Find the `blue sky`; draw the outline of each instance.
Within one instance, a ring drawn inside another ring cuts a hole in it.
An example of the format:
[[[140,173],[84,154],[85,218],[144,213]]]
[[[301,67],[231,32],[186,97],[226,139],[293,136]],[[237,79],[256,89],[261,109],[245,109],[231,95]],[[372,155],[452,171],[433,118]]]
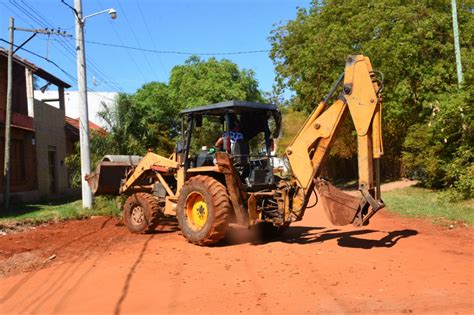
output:
[[[112,20],[106,14],[93,17],[86,21],[86,52],[88,60],[88,87],[96,91],[116,91],[133,92],[145,83],[152,81],[167,82],[172,67],[183,63],[188,56],[173,54],[159,54],[98,45],[91,42],[130,46],[154,50],[209,53],[266,50],[270,48],[268,37],[274,25],[294,18],[298,7],[309,8],[310,0],[121,0],[83,0],[83,10],[85,15],[113,7],[118,13],[118,19]],[[23,51],[17,53],[73,85],[72,90],[76,90],[76,69],[74,45],[75,30],[73,12],[58,0],[0,0],[0,38],[8,41],[8,21],[10,16],[15,17],[15,26],[29,28],[59,27],[73,35],[72,39],[53,36],[38,35],[33,40],[26,44],[25,48],[53,61],[68,73],[68,76],[46,61]],[[274,67],[267,53],[262,53],[222,56],[215,57],[231,59],[242,68],[255,70],[261,90],[270,91],[274,82]],[[29,37],[30,33],[16,31],[14,43],[19,44]],[[6,48],[6,42],[0,42],[0,46]],[[66,0],[69,4],[73,5],[73,0]]]

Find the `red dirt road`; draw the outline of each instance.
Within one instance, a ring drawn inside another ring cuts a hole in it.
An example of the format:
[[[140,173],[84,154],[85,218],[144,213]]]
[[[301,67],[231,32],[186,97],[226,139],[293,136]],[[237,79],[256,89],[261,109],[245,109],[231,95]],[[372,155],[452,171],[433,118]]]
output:
[[[370,226],[357,229],[350,227],[340,228],[331,226],[317,209],[308,210],[303,221],[291,227],[281,238],[269,243],[252,242],[253,235],[245,230],[234,230],[231,236],[220,246],[209,248],[190,245],[175,231],[172,223],[161,232],[151,235],[131,235],[113,219],[100,218],[49,225],[30,231],[0,237],[0,313],[74,313],[83,312],[106,313],[239,313],[255,314],[350,313],[474,313],[474,273],[473,228],[459,228],[448,230],[425,221],[397,217],[384,210],[373,219]],[[53,253],[57,258],[47,260]]]

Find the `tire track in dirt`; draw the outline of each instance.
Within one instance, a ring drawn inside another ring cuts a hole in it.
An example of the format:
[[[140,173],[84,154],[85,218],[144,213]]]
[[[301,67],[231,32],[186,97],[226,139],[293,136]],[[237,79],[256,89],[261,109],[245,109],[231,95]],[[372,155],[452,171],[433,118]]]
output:
[[[322,296],[325,304],[328,304],[326,311],[337,313],[346,313],[351,309],[349,305],[341,300],[337,298],[337,292],[332,289],[330,285],[325,285],[323,281],[316,281],[309,282],[309,285],[317,285],[319,289],[316,289],[318,296]],[[308,255],[303,255],[293,247],[289,247],[288,250],[298,257],[299,263],[304,261],[303,265],[307,266],[311,266],[313,265],[312,261],[307,258]],[[324,275],[316,268],[310,270],[311,272],[311,277],[315,277],[317,279],[325,279]],[[310,247],[303,250],[307,251],[310,250],[314,250],[315,245]]]
[[[139,254],[136,260],[129,271],[127,275],[126,280],[122,289],[122,292],[119,299],[116,304],[114,308],[114,314],[119,315],[121,312],[122,305],[126,298],[129,290],[130,284],[136,269],[142,260],[148,247],[148,243],[152,240],[155,235],[156,234],[153,234],[148,237],[144,243],[142,249]]]
[[[472,266],[474,231],[468,228],[448,230],[421,220],[403,218],[384,212],[376,216],[369,228],[333,228],[312,209],[306,213],[304,221],[293,224],[282,237],[267,243],[246,239],[227,242],[211,248],[189,245],[179,233],[158,233],[154,236],[146,235],[130,235],[125,229],[106,224],[105,231],[70,243],[77,236],[98,228],[103,221],[94,220],[61,224],[22,235],[21,249],[30,248],[28,241],[41,239],[45,232],[52,234],[52,243],[58,234],[65,238],[53,244],[68,244],[47,269],[0,278],[0,313],[18,313],[22,307],[26,312],[57,313],[73,313],[84,312],[111,313],[119,305],[120,313],[198,313],[295,314],[371,312],[376,313],[473,313],[474,276]],[[7,238],[0,238],[0,244],[7,244]],[[14,247],[6,247],[10,253],[15,253]],[[64,284],[58,288],[59,277]],[[48,246],[45,255],[54,247]],[[52,287],[52,295],[46,290]]]
[[[92,266],[88,268],[75,282],[61,297],[59,303],[57,303],[52,312],[54,314],[59,314],[61,308],[72,294],[86,279],[94,269],[94,268],[105,255],[113,246],[116,240],[108,240],[107,244],[103,251],[90,263],[88,263]],[[88,257],[84,258],[87,260]],[[77,268],[77,270],[81,268]]]
[[[28,312],[31,313],[36,313],[43,304],[57,292],[63,288],[66,283],[64,279],[71,279],[75,275],[82,265],[88,264],[87,259],[96,251],[89,250],[89,242],[86,242],[83,247],[76,262],[72,263],[55,279],[50,279],[51,285],[48,287],[44,288],[43,293],[39,293],[42,291],[37,291],[37,297],[30,302],[26,304],[24,308],[20,310],[20,313],[24,313],[36,304],[36,306]],[[96,230],[73,239],[53,250],[53,252],[57,252],[61,249],[66,247],[77,241],[82,240],[97,233],[104,228],[111,219],[109,218]],[[41,285],[39,289],[42,289],[46,283]],[[26,296],[22,302],[24,302],[26,298],[31,298]],[[102,254],[96,259],[100,259],[103,254]],[[108,242],[112,244],[113,239]],[[111,246],[107,245],[106,250]]]
[[[269,305],[267,303],[264,299],[267,293],[262,289],[263,286],[258,282],[260,281],[256,271],[257,270],[252,260],[256,257],[253,253],[251,257],[249,257],[249,247],[247,246],[241,251],[243,254],[243,259],[245,267],[246,267],[247,273],[250,277],[250,281],[253,290],[255,294],[253,295],[258,297],[257,300],[256,307],[261,308],[262,314],[271,314]],[[250,249],[254,249],[251,246]]]
[[[173,276],[178,276],[173,280],[173,285],[170,291],[171,298],[166,308],[166,313],[171,314],[175,312],[178,306],[178,302],[180,299],[182,292],[182,286],[188,282],[183,279],[184,274],[186,273],[185,266],[188,266],[189,261],[193,258],[189,256],[190,250],[190,246],[197,246],[195,245],[191,245],[187,241],[185,247],[184,245],[182,250],[178,250],[174,247],[172,247],[173,251],[178,251],[179,255],[174,258],[178,261],[175,266],[175,271],[168,273]],[[197,250],[205,249],[205,247],[196,247]]]

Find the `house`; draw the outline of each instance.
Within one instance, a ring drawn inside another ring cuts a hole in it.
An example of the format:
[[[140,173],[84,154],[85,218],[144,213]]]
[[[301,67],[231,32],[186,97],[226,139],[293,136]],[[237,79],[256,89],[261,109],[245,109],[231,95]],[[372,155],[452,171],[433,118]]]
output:
[[[66,126],[65,124],[66,140],[66,155],[72,154],[77,152],[75,148],[76,143],[79,141],[79,125],[80,121],[79,118],[74,119],[65,115]],[[92,133],[92,131],[99,133],[97,134],[105,135],[107,134],[106,130],[89,120],[89,129]]]
[[[107,127],[104,121],[99,117],[98,113],[104,109],[103,104],[110,108],[115,105],[115,99],[118,94],[117,92],[104,92],[90,91],[87,93],[88,103],[88,118],[90,122],[102,127]],[[71,117],[75,118],[80,116],[79,111],[80,106],[79,105],[80,96],[78,91],[65,91],[64,96],[66,117]],[[43,90],[34,90],[34,98],[40,100],[53,106],[58,107],[58,103],[49,101],[56,98],[57,91]]]
[[[11,162],[10,189],[12,202],[18,201],[27,202],[53,198],[65,195],[70,192],[67,171],[64,161],[66,154],[65,110],[64,91],[70,85],[39,67],[20,57],[14,55],[13,62],[12,127],[11,132]],[[0,162],[3,175],[4,153],[5,117],[7,82],[7,63],[8,55],[6,50],[0,48]],[[57,107],[52,106],[38,100],[34,99],[33,84],[33,76],[39,77],[57,88],[56,97]],[[0,183],[0,199],[3,199],[3,183]]]

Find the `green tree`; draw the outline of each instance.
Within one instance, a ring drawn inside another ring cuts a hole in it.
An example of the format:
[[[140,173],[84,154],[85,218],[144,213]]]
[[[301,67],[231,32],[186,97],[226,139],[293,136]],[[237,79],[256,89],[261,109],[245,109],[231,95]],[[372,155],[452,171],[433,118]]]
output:
[[[124,94],[119,94],[114,105],[108,108],[104,103],[103,110],[98,114],[106,123],[106,128],[109,132],[107,136],[110,140],[111,146],[110,150],[116,152],[116,154],[137,154],[141,155],[145,154],[147,150],[152,150],[162,154],[169,154],[173,149],[178,130],[178,122],[177,121],[178,109],[171,104],[168,88],[167,84],[156,82],[152,82],[144,85],[132,95]]]
[[[412,125],[409,130],[404,142],[403,160],[411,176],[421,180],[429,188],[454,188],[449,196],[453,199],[464,199],[474,197],[474,110],[472,105],[474,101],[474,89],[470,87],[469,91],[440,95],[438,100],[432,103],[432,113],[427,122]]]
[[[391,165],[399,164],[405,136],[411,125],[425,123],[431,114],[432,104],[441,97],[454,92],[457,88],[457,81],[454,54],[451,11],[450,1],[366,0],[327,0],[314,2],[309,10],[300,9],[295,19],[275,29],[269,37],[272,45],[271,57],[275,64],[277,75],[277,87],[281,90],[287,88],[293,89],[298,94],[293,108],[308,113],[322,99],[343,69],[345,59],[350,54],[363,54],[371,57],[374,68],[385,73],[385,86],[383,94],[385,160]],[[472,11],[474,0],[458,1],[458,9],[461,40],[461,51],[466,77],[465,87],[471,85],[474,60],[472,49],[474,41],[474,21]]]
[[[118,149],[114,145],[113,139],[101,133],[91,130],[90,135],[91,159],[91,165],[94,166],[106,155],[111,154],[118,154]],[[75,145],[75,151],[76,153],[68,155],[65,159],[65,163],[68,169],[69,176],[69,180],[72,187],[81,187],[81,169],[80,148],[80,144],[78,141]]]
[[[105,154],[131,154],[144,155],[148,149],[166,156],[171,153],[175,146],[179,132],[179,113],[182,109],[235,99],[251,101],[263,101],[253,70],[240,70],[236,64],[226,59],[220,60],[213,58],[203,60],[193,55],[182,65],[175,66],[171,72],[170,83],[151,82],[144,85],[133,94],[120,93],[116,98],[114,105],[110,106],[103,104],[103,108],[99,115],[105,123],[108,134],[104,136],[98,135],[91,135],[91,145],[92,165],[96,165]],[[212,145],[221,131],[215,124],[206,123],[196,134],[195,150],[203,145]],[[79,153],[68,157],[67,162],[76,179],[80,179],[80,162]]]
[[[169,85],[172,102],[175,106],[181,109],[216,103],[231,100],[263,101],[263,98],[258,88],[258,83],[252,70],[242,70],[234,63],[226,59],[218,60],[214,58],[203,60],[196,56],[192,56],[187,59],[183,65],[176,66],[172,69],[170,77]],[[193,133],[192,151],[196,151],[203,145],[209,146],[214,144],[217,138],[221,133],[220,124],[204,120],[204,125]]]
[[[186,60],[184,65],[175,66],[171,72],[169,84],[171,96],[174,105],[181,109],[221,102],[231,100],[261,101],[262,97],[258,87],[258,83],[252,70],[240,70],[236,64],[226,59],[218,60],[214,58],[210,58],[206,61],[201,59],[197,56],[192,56]]]

